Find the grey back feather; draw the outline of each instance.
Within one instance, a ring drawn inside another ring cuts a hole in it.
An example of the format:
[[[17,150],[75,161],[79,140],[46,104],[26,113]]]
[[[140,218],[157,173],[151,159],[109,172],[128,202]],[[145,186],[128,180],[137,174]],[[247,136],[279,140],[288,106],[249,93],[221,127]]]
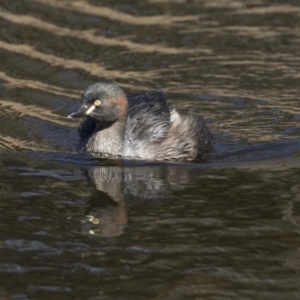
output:
[[[164,93],[160,91],[152,91],[144,94],[131,95],[128,97],[129,103],[129,110],[125,133],[125,142],[141,141],[141,142],[153,144],[154,143],[159,143],[166,138],[170,125],[170,109]]]

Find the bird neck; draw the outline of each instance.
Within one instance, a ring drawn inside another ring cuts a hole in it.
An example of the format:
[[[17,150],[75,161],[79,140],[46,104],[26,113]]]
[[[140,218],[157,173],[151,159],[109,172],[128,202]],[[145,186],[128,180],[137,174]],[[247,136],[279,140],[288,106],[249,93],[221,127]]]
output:
[[[122,118],[114,122],[108,122],[104,123],[98,121],[94,132],[87,144],[87,150],[91,152],[98,153],[109,153],[113,155],[122,155],[123,151],[124,136],[126,123],[126,118]]]

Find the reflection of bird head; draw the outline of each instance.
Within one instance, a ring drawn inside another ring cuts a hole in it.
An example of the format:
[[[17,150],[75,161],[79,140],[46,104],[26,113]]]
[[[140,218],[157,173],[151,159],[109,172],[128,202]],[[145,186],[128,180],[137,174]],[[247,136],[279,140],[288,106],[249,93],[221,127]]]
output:
[[[114,201],[110,196],[105,193],[100,191],[96,191],[91,197],[89,201],[90,206],[88,208],[85,216],[81,218],[81,232],[84,234],[88,234],[100,236],[118,236],[123,234],[124,228],[127,222],[127,213],[126,206],[124,200],[118,203]]]

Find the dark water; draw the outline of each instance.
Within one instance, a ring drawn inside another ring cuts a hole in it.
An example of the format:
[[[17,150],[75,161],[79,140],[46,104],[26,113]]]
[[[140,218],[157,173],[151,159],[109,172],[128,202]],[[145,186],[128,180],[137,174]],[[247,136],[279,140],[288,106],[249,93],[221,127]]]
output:
[[[110,1],[1,0],[0,5],[0,188],[0,299],[214,299],[300,299],[300,143],[299,73],[300,69],[300,3],[296,1],[246,0],[179,1],[171,0]],[[128,92],[164,88],[174,106],[203,115],[215,137],[214,152],[209,161],[199,164],[153,163],[122,161],[96,160],[74,151],[78,140],[76,129],[78,123],[65,117],[77,107],[82,90],[94,81],[114,80]]]

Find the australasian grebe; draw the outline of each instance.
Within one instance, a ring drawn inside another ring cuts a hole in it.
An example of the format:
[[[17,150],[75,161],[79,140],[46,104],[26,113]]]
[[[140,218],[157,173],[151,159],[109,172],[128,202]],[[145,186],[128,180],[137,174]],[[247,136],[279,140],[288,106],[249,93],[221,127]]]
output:
[[[87,116],[78,130],[81,139],[84,143],[87,151],[103,156],[118,156],[136,158],[149,160],[170,161],[191,161],[204,158],[211,150],[211,136],[202,118],[191,113],[184,115],[180,114],[168,104],[165,93],[161,91],[150,91],[145,93],[126,96],[122,89],[115,84],[111,83],[95,83],[88,87],[84,92],[81,99],[82,104],[80,108],[68,116],[70,118],[75,118],[83,115]]]

